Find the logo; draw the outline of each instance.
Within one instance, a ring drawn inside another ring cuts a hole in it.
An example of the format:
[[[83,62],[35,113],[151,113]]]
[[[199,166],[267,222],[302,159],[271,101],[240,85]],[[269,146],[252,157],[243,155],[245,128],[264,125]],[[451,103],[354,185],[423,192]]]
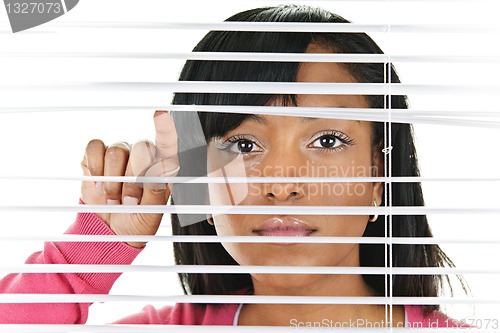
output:
[[[75,7],[80,0],[54,0],[36,1],[30,0],[26,1],[20,0],[4,0],[4,3],[13,33],[29,29],[53,20],[65,14]]]

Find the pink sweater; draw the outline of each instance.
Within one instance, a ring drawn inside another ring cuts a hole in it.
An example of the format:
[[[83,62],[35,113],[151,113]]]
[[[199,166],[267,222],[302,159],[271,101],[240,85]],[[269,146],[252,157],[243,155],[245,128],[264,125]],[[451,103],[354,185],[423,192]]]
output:
[[[59,274],[26,273],[22,274],[9,274],[0,281],[0,293],[79,294],[107,294],[120,274],[114,273],[69,273]],[[35,253],[29,257],[26,264],[130,264],[141,251],[124,243],[114,242],[97,242],[93,243],[79,242],[46,242],[44,251]],[[168,306],[158,309],[148,305],[139,313],[131,315],[116,322],[123,324],[164,324],[187,325],[232,325],[238,308],[239,304],[209,305],[203,307],[198,305],[180,303],[173,306]],[[86,322],[90,303],[6,304],[0,304],[0,323],[11,324],[22,323],[53,324],[82,324]],[[405,306],[407,317],[407,327],[446,327],[455,326],[454,322],[442,313],[436,311],[427,317],[423,317],[420,306]],[[107,235],[113,235],[112,230],[95,214],[83,213],[78,215],[75,223],[68,229],[67,234]]]

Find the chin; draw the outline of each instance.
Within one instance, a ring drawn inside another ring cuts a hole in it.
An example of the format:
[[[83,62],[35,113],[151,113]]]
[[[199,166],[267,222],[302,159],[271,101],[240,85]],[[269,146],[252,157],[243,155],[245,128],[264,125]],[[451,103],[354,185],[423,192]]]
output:
[[[254,283],[258,283],[264,285],[269,295],[301,296],[314,295],[314,284],[327,276],[316,274],[253,274]]]

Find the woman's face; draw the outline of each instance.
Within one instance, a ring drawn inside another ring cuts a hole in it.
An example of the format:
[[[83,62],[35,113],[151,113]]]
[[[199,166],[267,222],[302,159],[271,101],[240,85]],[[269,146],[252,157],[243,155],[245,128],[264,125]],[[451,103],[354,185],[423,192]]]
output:
[[[236,128],[228,132],[222,137],[212,139],[209,144],[208,167],[212,176],[283,177],[368,177],[383,172],[374,167],[371,143],[371,123],[363,121],[256,115],[248,118]],[[210,205],[285,206],[372,206],[374,199],[380,204],[383,189],[381,183],[358,182],[299,183],[291,181],[286,183],[209,184]],[[310,237],[335,236],[362,237],[368,221],[368,215],[344,216],[340,215],[228,214],[213,216],[217,234],[221,236],[301,236]],[[224,243],[225,250],[241,265],[336,266],[359,266],[359,244],[259,243]],[[297,82],[355,82],[349,73],[336,63],[303,63],[299,68]],[[297,95],[298,107],[328,107],[365,108],[369,107],[364,97],[357,95]],[[303,276],[294,281],[297,286],[319,276]],[[270,275],[257,275],[257,279],[269,279],[268,283],[280,283]],[[308,52],[327,52],[323,49],[311,46]]]

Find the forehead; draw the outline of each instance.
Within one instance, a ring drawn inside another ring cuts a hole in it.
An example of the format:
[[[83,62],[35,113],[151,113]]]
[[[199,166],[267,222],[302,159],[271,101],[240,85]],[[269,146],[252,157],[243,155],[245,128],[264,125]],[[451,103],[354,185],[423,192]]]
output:
[[[297,77],[297,82],[322,82],[329,83],[327,82],[344,83],[355,83],[357,82],[351,74],[345,68],[338,63],[329,63],[325,62],[323,63],[301,63],[298,70]]]
[[[339,63],[333,62],[306,62],[299,65],[297,76],[297,82],[327,82],[350,83],[358,82],[355,79],[347,69]],[[312,43],[306,48],[306,53],[334,53],[331,49]]]
[[[341,64],[332,62],[313,62],[309,63],[300,63],[297,75],[297,82],[321,82],[326,83],[330,82],[339,83],[355,83],[357,82],[353,75]],[[299,94],[297,97],[297,106],[337,107],[360,108],[368,108],[369,104],[365,96],[359,95],[309,95]],[[305,53],[332,53],[331,50],[316,44],[310,44]]]

